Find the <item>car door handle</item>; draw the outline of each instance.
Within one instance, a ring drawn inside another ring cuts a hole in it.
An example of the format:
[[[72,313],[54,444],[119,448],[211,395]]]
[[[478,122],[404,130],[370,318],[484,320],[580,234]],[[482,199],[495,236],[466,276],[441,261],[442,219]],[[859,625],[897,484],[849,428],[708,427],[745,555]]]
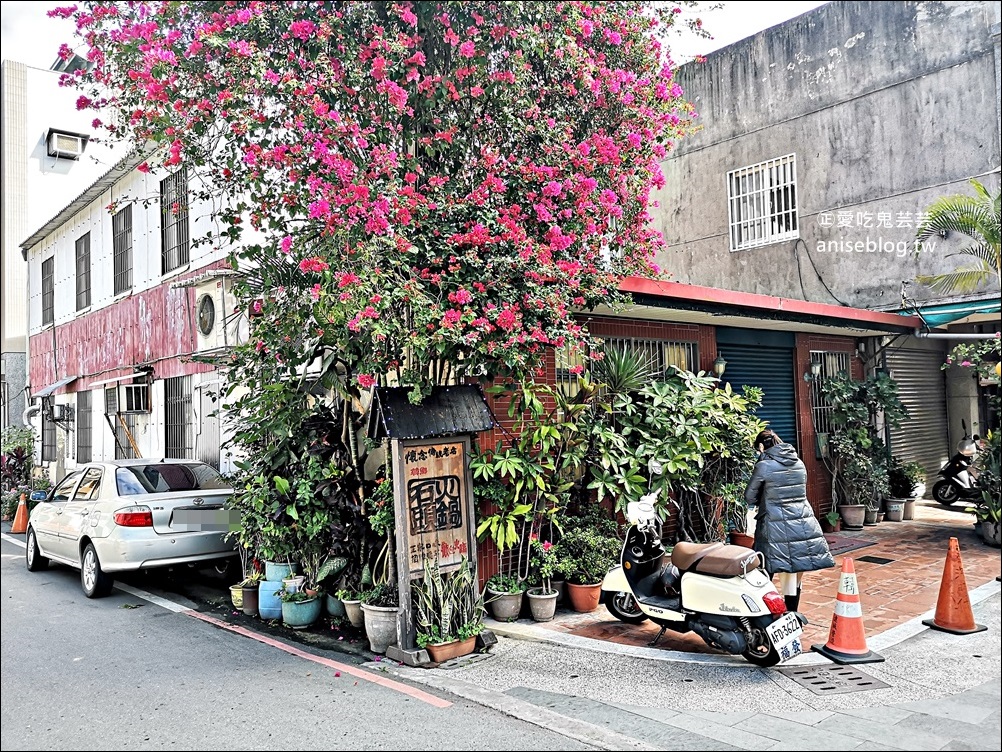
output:
[[[83,510],[79,513],[83,516],[85,516],[89,514],[89,510],[85,510],[87,509]]]

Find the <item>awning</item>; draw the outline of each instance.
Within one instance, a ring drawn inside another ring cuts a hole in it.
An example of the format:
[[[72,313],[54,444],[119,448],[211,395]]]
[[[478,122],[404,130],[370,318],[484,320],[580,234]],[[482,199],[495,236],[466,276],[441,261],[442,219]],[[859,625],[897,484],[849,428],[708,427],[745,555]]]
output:
[[[916,305],[913,310],[904,312],[920,316],[928,327],[935,327],[957,322],[972,316],[993,316],[997,319],[1000,312],[1001,298],[954,303],[923,305]]]
[[[50,396],[58,389],[76,380],[79,377],[77,375],[66,377],[48,386],[31,395],[31,398],[41,398]]]
[[[93,382],[90,384],[90,388],[94,388],[120,382],[122,381],[140,376],[146,375],[146,372],[142,371],[139,371],[131,373],[125,375]]]
[[[478,385],[458,385],[447,387],[434,387],[430,395],[417,405],[412,404],[409,399],[411,389],[404,387],[377,388],[370,407],[367,433],[369,438],[380,439],[387,436],[396,439],[414,439],[482,432],[495,426],[493,415]]]

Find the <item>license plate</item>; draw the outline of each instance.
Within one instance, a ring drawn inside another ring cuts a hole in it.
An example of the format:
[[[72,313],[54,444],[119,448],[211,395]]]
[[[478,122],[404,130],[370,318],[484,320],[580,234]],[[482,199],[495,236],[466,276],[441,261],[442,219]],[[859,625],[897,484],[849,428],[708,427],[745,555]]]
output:
[[[231,529],[233,521],[229,510],[220,508],[208,509],[185,508],[175,510],[172,515],[170,523],[172,529],[185,532],[225,532]]]
[[[773,645],[779,654],[782,661],[791,659],[804,652],[801,638],[803,631],[800,621],[794,613],[787,613],[767,626],[766,630]]]

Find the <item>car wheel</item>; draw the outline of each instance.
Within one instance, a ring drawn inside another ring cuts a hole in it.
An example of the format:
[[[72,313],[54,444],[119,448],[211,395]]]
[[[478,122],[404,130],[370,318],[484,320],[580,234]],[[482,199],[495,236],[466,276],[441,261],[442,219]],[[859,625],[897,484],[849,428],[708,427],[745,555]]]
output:
[[[49,562],[48,558],[42,556],[37,544],[37,540],[35,532],[32,528],[28,528],[26,539],[26,561],[27,571],[34,572],[45,570],[48,566]]]
[[[81,580],[84,593],[88,598],[104,597],[112,591],[114,579],[102,570],[96,551],[92,543],[88,543],[84,549],[81,561]]]

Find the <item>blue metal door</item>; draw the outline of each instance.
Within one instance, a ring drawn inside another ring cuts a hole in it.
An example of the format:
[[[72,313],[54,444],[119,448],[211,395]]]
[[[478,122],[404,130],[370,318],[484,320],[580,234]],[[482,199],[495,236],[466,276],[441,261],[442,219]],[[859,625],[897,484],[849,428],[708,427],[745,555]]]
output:
[[[764,395],[763,402],[756,412],[758,417],[768,422],[770,428],[777,433],[782,440],[798,447],[797,434],[794,361],[794,348],[759,344],[721,343],[718,335],[718,352],[728,362],[722,380],[736,390],[746,386],[761,387]]]

